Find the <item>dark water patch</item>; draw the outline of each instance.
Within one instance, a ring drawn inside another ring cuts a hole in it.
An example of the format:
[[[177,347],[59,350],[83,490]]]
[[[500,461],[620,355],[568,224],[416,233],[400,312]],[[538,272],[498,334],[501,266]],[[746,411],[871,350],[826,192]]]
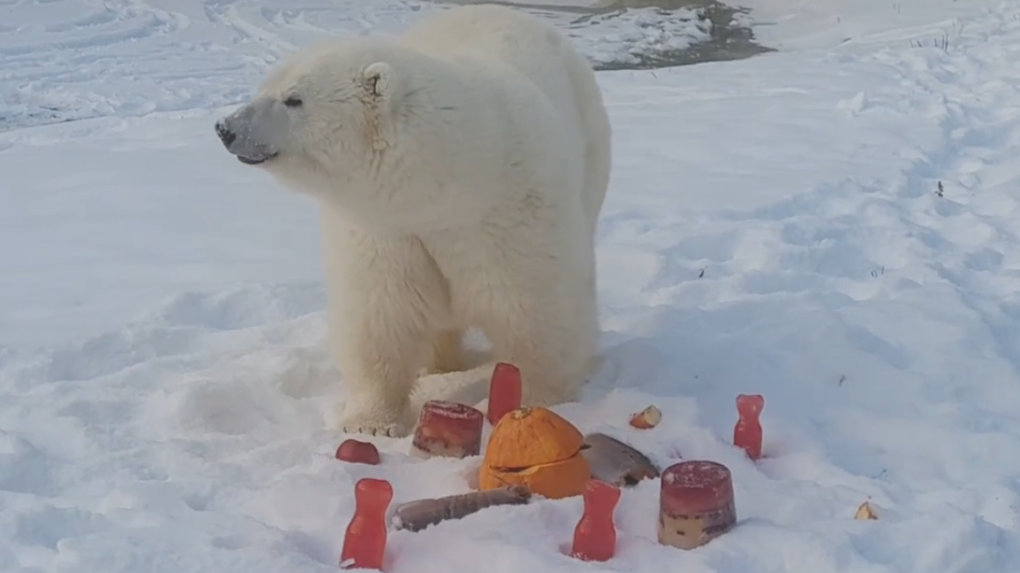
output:
[[[640,10],[652,13],[663,22],[678,18],[688,19],[692,13],[701,21],[696,26],[706,33],[700,38],[693,38],[683,47],[654,46],[629,50],[625,58],[593,58],[596,70],[653,69],[689,65],[708,62],[740,60],[775,50],[757,43],[748,22],[749,9],[730,6],[713,0],[594,0],[587,6],[564,6],[544,4],[540,1],[534,3],[504,2],[497,0],[438,0],[450,4],[466,4],[495,3],[513,6],[558,19],[568,30],[582,31],[586,25],[610,23],[613,18],[621,18]]]
[[[756,43],[753,31],[747,23],[749,10],[745,8],[737,8],[709,0],[660,0],[656,2],[644,2],[637,0],[620,0],[614,10],[643,7],[652,7],[667,13],[664,17],[668,17],[668,11],[686,8],[700,8],[700,16],[711,23],[708,41],[693,43],[685,49],[635,54],[640,61],[638,65],[603,65],[599,69],[649,69],[679,66],[718,61],[732,61],[748,58],[775,50]]]

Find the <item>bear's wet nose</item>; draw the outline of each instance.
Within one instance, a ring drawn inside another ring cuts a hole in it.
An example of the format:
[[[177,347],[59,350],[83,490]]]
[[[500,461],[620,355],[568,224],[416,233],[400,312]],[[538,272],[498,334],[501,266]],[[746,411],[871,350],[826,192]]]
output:
[[[226,147],[229,147],[236,139],[238,136],[221,122],[217,122],[215,125],[215,130],[218,136]]]

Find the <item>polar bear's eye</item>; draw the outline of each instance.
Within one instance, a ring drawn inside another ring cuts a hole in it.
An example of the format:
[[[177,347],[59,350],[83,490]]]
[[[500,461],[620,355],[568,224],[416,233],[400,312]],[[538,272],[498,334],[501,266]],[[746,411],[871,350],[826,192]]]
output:
[[[301,99],[295,96],[291,96],[287,98],[283,102],[286,107],[296,108],[294,107],[301,107],[303,103]]]

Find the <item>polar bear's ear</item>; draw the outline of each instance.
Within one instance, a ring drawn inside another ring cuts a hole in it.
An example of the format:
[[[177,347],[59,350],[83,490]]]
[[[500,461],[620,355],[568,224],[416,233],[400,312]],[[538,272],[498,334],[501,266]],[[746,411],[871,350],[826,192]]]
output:
[[[375,62],[367,66],[362,72],[362,81],[367,95],[371,98],[377,100],[385,100],[390,99],[392,89],[395,77],[395,71],[389,63],[381,62]]]

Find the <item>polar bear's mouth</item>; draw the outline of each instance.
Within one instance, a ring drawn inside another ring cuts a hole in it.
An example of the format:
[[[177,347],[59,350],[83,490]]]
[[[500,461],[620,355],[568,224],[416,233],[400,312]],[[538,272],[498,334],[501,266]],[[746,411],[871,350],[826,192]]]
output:
[[[248,157],[237,155],[237,159],[241,162],[247,165],[257,165],[262,164],[271,159],[275,158],[277,156],[276,152],[268,155],[257,157]]]

